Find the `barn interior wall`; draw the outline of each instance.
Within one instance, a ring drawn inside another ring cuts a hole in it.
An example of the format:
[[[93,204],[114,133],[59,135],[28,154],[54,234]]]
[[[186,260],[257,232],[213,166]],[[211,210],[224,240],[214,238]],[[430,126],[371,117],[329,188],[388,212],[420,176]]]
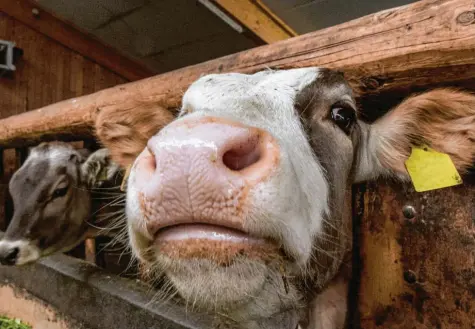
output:
[[[0,85],[0,118],[39,108],[62,100],[84,95],[122,83],[128,82],[127,80],[76,53],[53,40],[4,14],[0,12],[0,39],[14,41],[24,52],[23,56],[16,65],[17,69],[12,78],[2,77]]]

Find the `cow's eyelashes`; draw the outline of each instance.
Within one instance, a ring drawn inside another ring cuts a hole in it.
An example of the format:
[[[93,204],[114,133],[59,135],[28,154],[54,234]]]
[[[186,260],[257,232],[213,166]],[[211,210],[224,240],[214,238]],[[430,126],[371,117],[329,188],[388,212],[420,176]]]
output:
[[[348,135],[351,129],[351,128],[356,120],[356,114],[355,110],[347,105],[341,104],[334,104],[332,107],[330,112],[331,118],[335,123],[341,129]]]

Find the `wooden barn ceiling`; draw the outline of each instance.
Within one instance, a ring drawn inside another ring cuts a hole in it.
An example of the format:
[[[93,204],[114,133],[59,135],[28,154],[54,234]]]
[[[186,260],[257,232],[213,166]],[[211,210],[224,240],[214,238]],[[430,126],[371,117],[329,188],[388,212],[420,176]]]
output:
[[[383,10],[412,3],[417,2],[417,0],[262,0],[266,5],[297,32],[302,34],[343,23],[347,21]]]
[[[285,38],[331,26],[381,10],[414,2],[413,0],[242,0],[34,0],[42,7],[62,19],[71,23],[128,56],[147,66],[155,73],[161,73],[241,51]],[[263,8],[267,10],[263,16],[260,12]]]

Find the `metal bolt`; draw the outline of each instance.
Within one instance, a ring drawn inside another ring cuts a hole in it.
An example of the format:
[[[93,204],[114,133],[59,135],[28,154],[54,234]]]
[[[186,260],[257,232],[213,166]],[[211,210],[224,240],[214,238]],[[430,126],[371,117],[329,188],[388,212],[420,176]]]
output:
[[[413,206],[409,205],[405,205],[402,210],[403,214],[406,219],[413,219],[415,217],[416,213],[416,212]]]
[[[457,23],[461,24],[462,25],[469,25],[475,22],[475,11],[465,11],[458,15],[457,20],[456,18]]]
[[[40,12],[38,8],[33,8],[32,11],[33,16],[38,17],[39,17]]]
[[[417,282],[417,278],[416,274],[412,271],[410,270],[408,270],[404,272],[403,275],[405,281],[410,284],[413,284]]]

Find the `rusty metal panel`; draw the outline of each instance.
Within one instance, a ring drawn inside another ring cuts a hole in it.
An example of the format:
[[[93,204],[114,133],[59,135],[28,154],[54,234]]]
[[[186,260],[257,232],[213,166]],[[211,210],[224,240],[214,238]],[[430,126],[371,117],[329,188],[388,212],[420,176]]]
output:
[[[363,213],[361,230],[358,238],[360,244],[359,313],[362,329],[382,328],[389,329],[450,329],[471,329],[475,327],[475,256],[474,193],[473,183],[466,183],[461,186],[421,193],[415,192],[412,186],[380,181],[367,184],[364,193],[362,208]]]

